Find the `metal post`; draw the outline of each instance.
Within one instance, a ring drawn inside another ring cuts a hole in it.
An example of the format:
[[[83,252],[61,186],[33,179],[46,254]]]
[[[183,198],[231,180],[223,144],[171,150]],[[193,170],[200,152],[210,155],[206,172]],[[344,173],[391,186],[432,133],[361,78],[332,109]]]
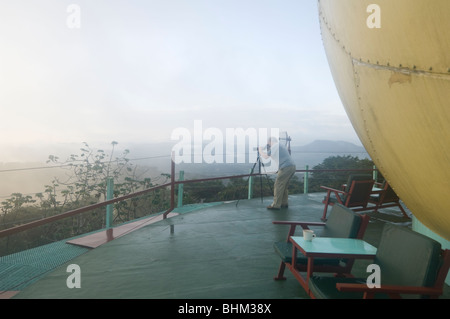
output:
[[[178,187],[178,203],[177,207],[179,208],[182,207],[183,203],[183,184],[179,184]],[[182,181],[184,180],[184,171],[181,170],[179,173],[179,180]]]
[[[172,211],[175,207],[175,202],[174,204],[175,196],[175,154],[176,153],[172,152],[171,171],[171,187],[170,191],[171,195],[170,206],[170,211]]]
[[[113,219],[113,204],[110,204],[106,206],[106,227],[107,229],[111,228]],[[106,199],[109,200],[113,199],[114,180],[113,179],[112,177],[108,177],[107,180],[107,190]]]
[[[170,190],[170,207],[163,215],[163,219],[166,219],[168,214],[174,210],[175,206],[174,200],[175,196],[175,152],[172,152],[171,168],[171,172],[170,177],[171,175]]]
[[[375,165],[373,167],[373,178],[376,182],[378,177],[378,172]]]
[[[253,176],[249,176],[248,185],[248,199],[251,199],[252,198],[253,190]],[[250,175],[252,172],[252,170],[250,170]]]
[[[305,166],[304,181],[304,194],[308,194],[308,170],[309,166],[307,165]]]

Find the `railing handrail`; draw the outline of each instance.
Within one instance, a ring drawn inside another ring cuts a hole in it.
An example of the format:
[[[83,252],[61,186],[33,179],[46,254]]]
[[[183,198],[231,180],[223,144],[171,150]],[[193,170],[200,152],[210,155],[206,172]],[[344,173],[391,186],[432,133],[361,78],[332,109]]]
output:
[[[267,175],[267,173],[252,173],[236,175],[196,179],[189,180],[175,181],[175,165],[172,160],[171,171],[171,182],[159,185],[140,191],[132,193],[101,202],[76,209],[28,223],[12,227],[4,230],[0,230],[0,238],[15,234],[23,231],[47,224],[55,221],[73,216],[92,210],[99,208],[118,202],[135,197],[141,196],[147,193],[166,187],[171,186],[171,199],[170,208],[162,214],[164,219],[174,208],[174,193],[176,185],[208,181],[225,179],[240,178],[254,176]],[[373,171],[376,169],[321,169],[317,170],[311,169],[298,169],[295,173],[302,172],[309,172],[307,173],[322,172],[369,171]]]
[[[83,207],[52,216],[28,223],[20,225],[3,230],[0,231],[0,238],[3,237],[36,227],[40,226],[62,219],[73,216],[95,209],[105,206],[134,197],[140,196],[152,191],[169,186],[172,183],[166,183],[147,189],[137,192],[129,194],[119,197]]]

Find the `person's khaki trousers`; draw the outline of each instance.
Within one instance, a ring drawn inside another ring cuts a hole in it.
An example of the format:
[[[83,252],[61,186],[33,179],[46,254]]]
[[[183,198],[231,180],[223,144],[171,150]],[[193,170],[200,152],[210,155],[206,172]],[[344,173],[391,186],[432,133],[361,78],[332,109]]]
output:
[[[274,188],[274,197],[273,202],[271,206],[275,208],[279,208],[282,206],[288,206],[288,185],[291,178],[294,174],[296,170],[296,166],[289,166],[279,170],[275,181]]]

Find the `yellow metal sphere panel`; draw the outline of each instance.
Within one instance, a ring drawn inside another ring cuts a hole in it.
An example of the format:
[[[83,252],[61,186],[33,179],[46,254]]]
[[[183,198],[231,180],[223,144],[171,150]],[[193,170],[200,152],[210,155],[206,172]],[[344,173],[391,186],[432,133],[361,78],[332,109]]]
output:
[[[446,239],[450,238],[450,36],[447,30],[450,30],[450,0],[384,0],[380,1],[352,0],[319,0],[319,7],[322,36],[332,73],[344,106],[355,129],[366,149],[382,173],[414,215],[425,225]]]

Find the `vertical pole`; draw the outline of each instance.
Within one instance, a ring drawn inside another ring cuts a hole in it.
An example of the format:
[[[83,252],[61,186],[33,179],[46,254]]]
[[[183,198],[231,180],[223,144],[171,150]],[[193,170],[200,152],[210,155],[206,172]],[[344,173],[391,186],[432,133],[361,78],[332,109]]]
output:
[[[373,178],[376,182],[378,177],[378,172],[375,165],[373,167]]]
[[[176,153],[172,152],[171,161],[171,173],[170,194],[171,192],[170,206],[169,210],[166,211],[163,215],[163,219],[166,219],[168,214],[174,210],[175,206],[174,200],[175,196],[175,154]],[[172,232],[172,228],[171,226],[171,230]]]
[[[174,152],[172,152],[171,163],[171,187],[170,191],[171,195],[170,204],[170,211],[172,211],[174,209],[175,205],[174,200],[175,202],[175,163]]]
[[[112,224],[113,216],[112,217],[113,209],[113,204],[109,204],[106,208],[106,227],[107,229],[111,228]],[[107,198],[106,199],[108,200],[113,199],[113,193],[114,185],[114,181],[112,177],[108,177],[107,180],[107,195],[106,193]]]
[[[178,203],[177,207],[179,208],[182,207],[183,203],[183,184],[179,184],[178,187]],[[179,173],[179,180],[182,181],[184,180],[184,171],[181,170]]]
[[[171,208],[170,206],[169,212],[167,212],[163,215],[163,219],[164,219],[168,216],[166,215],[173,210],[175,206],[174,199],[175,201],[175,154],[176,153],[172,152],[171,171]],[[174,224],[170,225],[170,233],[173,234],[174,232]]]
[[[174,199],[175,201],[175,157],[174,152],[172,152],[171,171],[171,210],[173,210],[175,206]]]
[[[307,165],[305,166],[304,181],[304,194],[308,194],[308,170],[309,166]]]
[[[252,198],[253,190],[253,176],[249,176],[248,185],[248,199],[251,199]],[[252,172],[252,170],[250,170],[250,175]]]

